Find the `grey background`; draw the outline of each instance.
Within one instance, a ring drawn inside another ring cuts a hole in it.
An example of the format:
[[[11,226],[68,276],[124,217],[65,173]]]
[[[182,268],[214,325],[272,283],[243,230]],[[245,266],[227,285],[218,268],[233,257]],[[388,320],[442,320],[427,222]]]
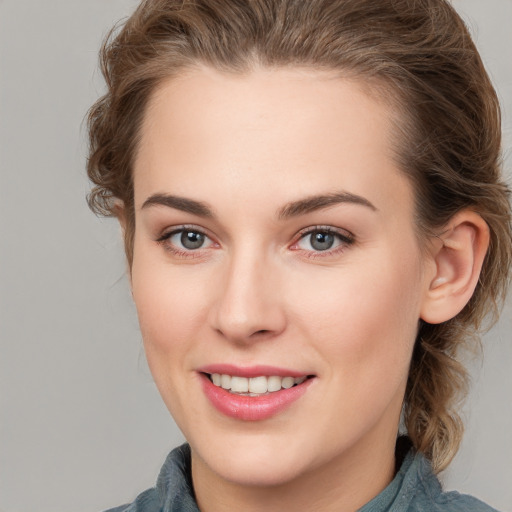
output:
[[[100,510],[131,500],[140,491],[152,485],[167,452],[183,439],[160,400],[146,365],[124,269],[124,261],[118,228],[113,220],[97,219],[87,209],[84,198],[88,188],[84,167],[85,145],[83,115],[103,89],[96,67],[99,44],[111,24],[133,10],[136,0],[0,0],[0,475],[0,512],[51,512]],[[484,364],[472,360],[473,388],[466,407],[467,433],[460,454],[443,477],[446,486],[474,494],[499,509],[512,512],[512,371],[512,303],[510,299],[499,325],[486,336]],[[503,101],[507,169],[512,168],[512,0],[458,0],[454,3],[469,23]]]

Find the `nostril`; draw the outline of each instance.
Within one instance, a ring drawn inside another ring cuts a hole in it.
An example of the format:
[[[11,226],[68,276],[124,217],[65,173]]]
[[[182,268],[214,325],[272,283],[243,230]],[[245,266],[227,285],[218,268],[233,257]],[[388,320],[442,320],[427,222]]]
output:
[[[260,336],[264,336],[272,332],[270,330],[262,329],[264,330],[259,330],[254,332],[252,335],[254,337]]]

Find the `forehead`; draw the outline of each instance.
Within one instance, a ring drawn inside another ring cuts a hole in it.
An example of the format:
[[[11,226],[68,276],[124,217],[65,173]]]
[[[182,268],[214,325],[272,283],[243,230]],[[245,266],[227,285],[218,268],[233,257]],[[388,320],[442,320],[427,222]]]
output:
[[[373,203],[380,201],[379,196],[409,194],[409,185],[398,170],[392,149],[392,108],[368,94],[358,82],[337,76],[330,72],[296,68],[276,69],[258,69],[246,74],[224,73],[203,66],[164,82],[153,95],[147,109],[134,168],[135,199],[138,206],[151,193],[172,191],[177,194],[201,193],[201,185],[207,181],[209,194],[232,199],[243,192],[263,193],[270,188],[285,201],[318,192],[328,192],[335,188],[342,188],[354,193],[360,193],[362,188],[373,196]],[[268,187],[260,187],[263,181]]]

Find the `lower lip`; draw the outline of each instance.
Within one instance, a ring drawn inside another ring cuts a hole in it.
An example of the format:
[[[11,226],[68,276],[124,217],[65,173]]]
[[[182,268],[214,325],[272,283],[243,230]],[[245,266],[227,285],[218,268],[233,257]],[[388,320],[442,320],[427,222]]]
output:
[[[201,379],[204,392],[212,404],[218,411],[227,416],[233,418],[246,421],[259,421],[267,419],[283,411],[302,396],[307,390],[313,379],[309,378],[301,384],[264,395],[253,397],[231,393],[220,387],[214,385],[206,375],[201,374]]]

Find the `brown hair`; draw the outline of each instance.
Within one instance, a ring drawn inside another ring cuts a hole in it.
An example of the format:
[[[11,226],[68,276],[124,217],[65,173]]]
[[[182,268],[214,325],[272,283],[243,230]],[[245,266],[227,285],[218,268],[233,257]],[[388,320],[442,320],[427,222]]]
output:
[[[460,442],[462,425],[454,406],[465,387],[466,371],[456,358],[460,345],[479,329],[488,312],[496,319],[498,304],[506,292],[511,264],[512,240],[508,190],[501,177],[500,149],[501,141],[500,112],[497,97],[465,25],[446,0],[209,0],[144,0],[120,30],[112,29],[101,50],[101,64],[108,91],[89,111],[90,153],[87,172],[94,185],[88,201],[93,210],[102,215],[116,215],[116,201],[121,200],[126,224],[125,243],[127,258],[131,264],[134,229],[132,170],[142,120],[150,96],[163,80],[199,63],[241,74],[255,67],[305,66],[317,69],[338,70],[365,83],[382,86],[398,102],[400,118],[395,134],[397,161],[415,186],[417,226],[424,236],[442,228],[453,215],[465,207],[478,212],[490,227],[491,242],[475,293],[463,311],[453,319],[440,325],[421,324],[413,356],[404,405],[404,421],[415,448],[430,458],[436,471],[442,469],[452,460]]]

